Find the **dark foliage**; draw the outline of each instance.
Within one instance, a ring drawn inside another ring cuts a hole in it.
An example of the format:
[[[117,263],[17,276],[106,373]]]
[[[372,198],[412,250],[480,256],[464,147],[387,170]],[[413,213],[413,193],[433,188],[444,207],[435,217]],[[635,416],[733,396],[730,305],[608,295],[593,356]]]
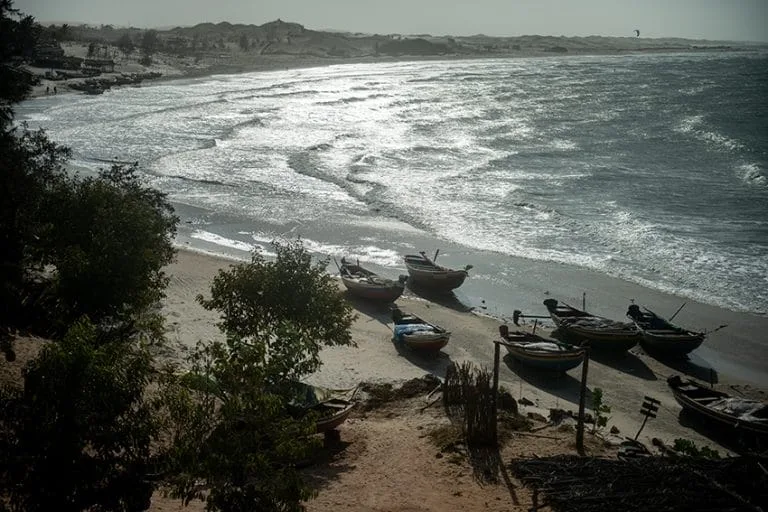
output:
[[[55,269],[51,284],[51,291],[57,302],[56,321],[66,324],[82,315],[88,315],[95,323],[128,323],[161,300],[167,280],[162,268],[172,261],[175,251],[172,244],[178,220],[164,194],[143,184],[137,168],[133,166],[115,166],[93,178],[68,179],[58,184],[48,198],[46,209],[50,219],[41,244],[44,262]]]
[[[269,262],[256,252],[251,263],[235,265],[220,272],[213,282],[210,301],[197,297],[206,308],[220,311],[223,319],[221,327],[228,337],[226,343],[202,344],[191,357],[188,378],[169,375],[167,402],[169,437],[172,441],[169,474],[173,494],[186,500],[205,499],[208,510],[230,511],[255,510],[289,512],[303,510],[302,502],[313,495],[295,468],[317,447],[314,414],[296,417],[291,402],[297,397],[294,382],[320,366],[319,351],[323,345],[352,345],[349,330],[353,317],[335,282],[324,270],[327,262],[312,264],[311,257],[299,241],[285,244],[275,243],[277,258]],[[193,376],[197,384],[189,386],[189,376]]]
[[[228,270],[222,270],[214,279],[211,291],[212,299],[197,298],[206,309],[219,311],[222,316],[221,328],[230,339],[238,339],[257,345],[261,353],[261,362],[278,381],[298,378],[316,371],[320,366],[319,352],[322,345],[353,345],[349,330],[354,317],[351,307],[339,292],[337,283],[325,272],[327,261],[313,263],[310,255],[299,241],[284,243],[274,242],[276,257],[274,261],[268,261],[258,252],[254,254],[251,263],[234,265]]]
[[[146,509],[154,486],[146,480],[150,462],[150,442],[156,431],[151,408],[143,398],[151,370],[150,359],[145,350],[123,341],[108,343],[96,348],[97,331],[89,322],[76,323],[60,342],[46,346],[40,356],[25,369],[23,389],[4,389],[0,396],[0,494],[7,498],[12,511],[79,511],[83,510],[138,511]]]

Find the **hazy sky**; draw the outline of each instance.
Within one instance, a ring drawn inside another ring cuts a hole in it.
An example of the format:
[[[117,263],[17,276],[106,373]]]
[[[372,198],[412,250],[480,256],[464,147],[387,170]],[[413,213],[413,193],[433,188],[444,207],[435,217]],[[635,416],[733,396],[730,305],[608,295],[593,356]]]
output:
[[[15,0],[13,6],[41,21],[76,22],[143,27],[162,27],[221,21],[260,24],[277,19],[298,22],[311,29],[336,29],[362,32],[446,35],[465,35],[478,34],[515,36],[529,34],[577,36],[632,36],[635,28],[640,29],[642,37],[678,37],[717,40],[768,41],[768,0],[470,0],[463,2],[444,0]]]

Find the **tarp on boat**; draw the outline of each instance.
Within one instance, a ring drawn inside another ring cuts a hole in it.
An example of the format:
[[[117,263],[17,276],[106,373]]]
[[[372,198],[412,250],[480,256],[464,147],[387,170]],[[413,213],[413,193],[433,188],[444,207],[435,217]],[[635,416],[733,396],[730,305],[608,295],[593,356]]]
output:
[[[736,417],[741,420],[755,422],[768,423],[768,404],[760,401],[733,397],[729,398],[722,398],[708,404],[707,407]]]
[[[434,333],[435,331],[434,327],[428,324],[398,324],[394,326],[394,335],[395,339],[402,342],[405,335],[411,335],[419,333]]]
[[[295,398],[291,401],[291,405],[296,407],[309,408],[328,402],[336,400],[352,401],[358,390],[359,386],[343,389],[331,389],[300,382],[294,382],[295,390]]]
[[[560,344],[555,343],[551,342],[533,342],[531,343],[513,343],[513,345],[523,348],[527,350],[534,350],[544,352],[559,352],[570,351],[571,349]]]

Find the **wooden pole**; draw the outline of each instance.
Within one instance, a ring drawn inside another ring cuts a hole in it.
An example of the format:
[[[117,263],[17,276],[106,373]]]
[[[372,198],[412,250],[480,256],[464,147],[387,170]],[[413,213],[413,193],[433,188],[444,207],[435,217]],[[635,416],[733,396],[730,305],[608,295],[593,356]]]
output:
[[[578,453],[583,456],[584,454],[584,426],[585,406],[587,387],[588,366],[589,360],[589,346],[587,342],[583,346],[584,351],[583,355],[582,374],[580,394],[579,405],[577,429],[576,436],[576,445]]]
[[[494,368],[493,373],[492,394],[492,435],[495,443],[497,439],[497,408],[499,372],[500,360],[500,343],[496,340],[494,343]]]
[[[634,438],[635,442],[638,439],[639,435],[645,426],[647,421],[649,417],[648,415],[645,415],[645,418],[640,428]]]

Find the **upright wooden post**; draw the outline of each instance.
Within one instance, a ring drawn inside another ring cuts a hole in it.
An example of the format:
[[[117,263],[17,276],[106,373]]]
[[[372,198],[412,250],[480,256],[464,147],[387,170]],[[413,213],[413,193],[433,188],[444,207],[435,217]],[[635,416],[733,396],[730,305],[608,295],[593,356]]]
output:
[[[585,406],[587,387],[587,383],[589,356],[589,344],[587,342],[582,346],[584,351],[583,353],[582,374],[580,394],[578,418],[576,437],[576,447],[579,454],[584,456],[584,426]]]
[[[496,340],[494,343],[494,364],[492,388],[492,425],[494,442],[497,442],[497,412],[498,390],[499,371],[500,359],[500,343]]]

